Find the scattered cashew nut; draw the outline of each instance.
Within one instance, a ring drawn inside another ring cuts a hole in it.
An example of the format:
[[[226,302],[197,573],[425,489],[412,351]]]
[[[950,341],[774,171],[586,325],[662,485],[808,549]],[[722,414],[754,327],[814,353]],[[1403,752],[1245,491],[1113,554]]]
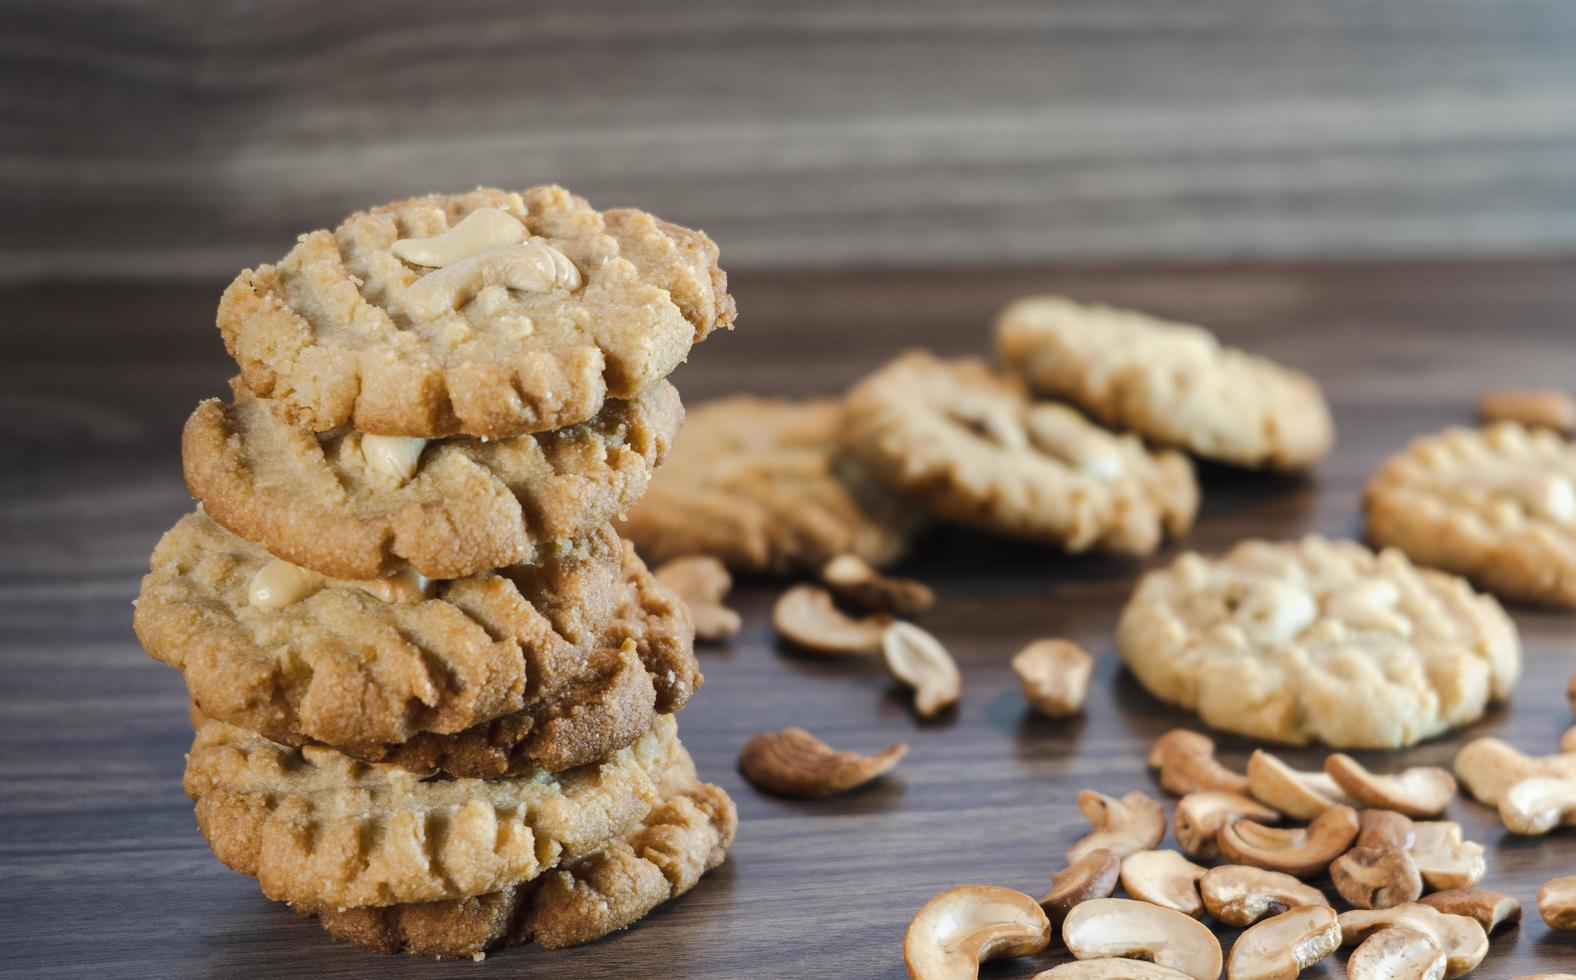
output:
[[[1335,951],[1341,943],[1341,932],[1336,912],[1328,905],[1311,905],[1293,909],[1257,923],[1244,932],[1233,944],[1226,968],[1229,980],[1294,980],[1302,971]]]
[[[1576,779],[1576,753],[1564,753],[1540,757],[1530,756],[1499,739],[1484,737],[1470,742],[1459,751],[1453,763],[1455,773],[1469,793],[1479,801],[1491,806],[1497,806],[1506,790],[1514,784],[1533,777]]]
[[[1151,748],[1147,759],[1149,767],[1158,768],[1161,787],[1179,796],[1202,791],[1222,792],[1243,795],[1249,792],[1248,778],[1227,768],[1214,758],[1215,743],[1205,735],[1185,729],[1173,729],[1157,739]]]
[[[1323,892],[1287,874],[1243,865],[1222,865],[1210,869],[1199,881],[1199,890],[1205,906],[1211,916],[1228,925],[1239,927],[1247,926],[1268,915],[1276,915],[1297,907],[1329,904]]]
[[[1395,811],[1413,817],[1433,816],[1443,811],[1456,794],[1456,779],[1447,771],[1437,767],[1414,767],[1393,775],[1374,774],[1349,755],[1337,753],[1326,758],[1325,771],[1346,794],[1366,805]]]
[[[927,612],[934,604],[935,598],[933,591],[921,582],[883,575],[856,554],[842,554],[830,560],[821,570],[821,580],[838,599],[852,606],[874,612],[888,612],[898,616],[915,617]]]
[[[1470,887],[1480,881],[1486,870],[1485,852],[1483,846],[1475,842],[1463,840],[1460,824],[1451,821],[1433,821],[1413,823],[1413,842],[1408,849],[1414,860],[1425,883],[1429,888],[1439,890]]]
[[[1246,767],[1249,794],[1293,820],[1312,820],[1335,804],[1352,802],[1325,772],[1312,773],[1295,770],[1269,752],[1257,749],[1250,757]]]
[[[1249,818],[1265,822],[1276,822],[1280,817],[1276,811],[1248,797],[1233,793],[1207,792],[1190,793],[1181,799],[1176,806],[1173,823],[1174,835],[1185,853],[1194,857],[1209,859],[1219,855],[1217,843],[1220,831],[1234,820]]]
[[[1222,954],[1219,942],[1210,929],[1192,917],[1163,907],[1129,899],[1104,898],[1087,901],[1075,907],[1062,924],[1063,941],[1072,955],[1081,960],[1103,957],[1127,957],[1146,960],[1182,973],[1197,980],[1217,980],[1221,971]]]
[[[1383,809],[1366,809],[1359,812],[1359,833],[1356,839],[1356,847],[1391,847],[1410,850],[1416,842],[1416,830],[1413,821],[1403,814]]]
[[[1545,834],[1558,827],[1576,825],[1576,780],[1547,777],[1533,777],[1513,784],[1505,792],[1498,805],[1500,819],[1508,830],[1519,835],[1534,836]]]
[[[1576,875],[1570,875],[1555,878],[1546,883],[1538,892],[1537,903],[1540,915],[1548,926],[1553,929],[1566,932],[1576,931]]]
[[[737,612],[725,606],[722,601],[732,587],[732,579],[723,563],[713,556],[697,555],[672,559],[654,570],[653,575],[660,583],[679,596],[689,608],[697,639],[716,641],[738,634],[743,623]]]
[[[1347,851],[1331,863],[1329,873],[1337,890],[1348,903],[1359,909],[1382,909],[1417,901],[1423,890],[1423,881],[1415,863],[1406,850],[1396,847],[1357,846]]]
[[[1179,852],[1171,850],[1146,850],[1133,853],[1122,859],[1120,869],[1120,883],[1131,898],[1175,910],[1196,918],[1203,914],[1204,908],[1197,884],[1207,870],[1188,860]]]
[[[1054,925],[1059,925],[1073,907],[1090,899],[1110,897],[1118,882],[1121,869],[1121,859],[1111,851],[1101,848],[1089,852],[1052,876],[1050,889],[1038,900]]]
[[[1398,926],[1413,929],[1428,936],[1443,950],[1446,957],[1445,977],[1458,976],[1476,967],[1486,955],[1489,947],[1486,933],[1476,920],[1465,916],[1445,913],[1426,905],[1414,903],[1383,910],[1350,910],[1339,914],[1343,944],[1350,946],[1357,945],[1380,930]]]
[[[869,653],[880,648],[892,619],[884,614],[855,619],[841,612],[833,603],[829,592],[812,585],[797,585],[784,592],[773,605],[773,624],[778,633],[796,646],[810,652],[832,655],[856,655]]]
[[[814,797],[840,793],[865,784],[890,772],[908,751],[906,743],[897,743],[872,756],[835,750],[803,728],[791,727],[774,732],[762,732],[752,737],[739,752],[739,764],[742,774],[757,788],[783,796]]]
[[[1074,643],[1060,639],[1046,639],[1031,643],[1012,658],[1011,666],[1017,676],[1025,698],[1036,711],[1051,718],[1069,717],[1081,710],[1086,695],[1093,664],[1093,658]]]
[[[1028,895],[998,886],[975,884],[960,886],[938,894],[925,903],[910,922],[904,938],[904,960],[912,980],[975,980],[980,964],[988,960],[1031,955],[1047,948],[1053,931],[1043,909]]]
[[[1349,959],[1347,965],[1348,980],[1440,980],[1445,976],[1447,957],[1436,941],[1426,933],[1402,925],[1378,930],[1365,939]]]
[[[884,633],[881,643],[884,661],[891,676],[914,689],[914,709],[923,718],[932,718],[958,702],[962,694],[962,679],[955,662],[942,644],[930,633],[908,622],[898,621],[891,624]]]
[[[1347,850],[1358,833],[1359,822],[1355,811],[1343,804],[1328,809],[1305,828],[1271,828],[1249,819],[1241,819],[1228,824],[1217,833],[1216,840],[1221,854],[1232,862],[1284,872],[1300,878],[1308,878],[1324,872],[1335,859]]]
[[[1066,856],[1069,863],[1076,862],[1093,851],[1101,849],[1109,850],[1120,859],[1136,852],[1155,848],[1164,836],[1166,827],[1162,806],[1142,792],[1134,791],[1128,793],[1119,800],[1091,790],[1082,790],[1077,799],[1079,810],[1094,829],[1068,849]]]
[[[1419,901],[1442,912],[1470,917],[1477,921],[1487,933],[1491,934],[1503,925],[1514,925],[1520,922],[1522,915],[1521,904],[1512,896],[1488,889],[1469,887],[1440,891],[1422,897]]]

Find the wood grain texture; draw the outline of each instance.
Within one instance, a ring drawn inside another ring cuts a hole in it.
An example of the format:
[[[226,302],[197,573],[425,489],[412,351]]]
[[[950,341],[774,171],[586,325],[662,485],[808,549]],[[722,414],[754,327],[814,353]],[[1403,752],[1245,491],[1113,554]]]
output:
[[[481,966],[378,957],[330,942],[318,927],[262,899],[254,882],[220,867],[203,844],[178,781],[189,736],[180,677],[141,655],[130,628],[130,602],[156,536],[190,506],[176,458],[179,427],[198,398],[221,392],[230,367],[210,325],[219,281],[192,287],[79,286],[5,292],[7,356],[0,360],[0,857],[0,977],[477,976],[477,972],[650,977],[902,977],[900,946],[907,919],[931,894],[960,882],[993,882],[1038,893],[1083,827],[1072,801],[1079,788],[1156,790],[1142,760],[1149,740],[1190,716],[1160,706],[1118,669],[1110,641],[1117,611],[1143,564],[1063,556],[958,530],[935,533],[905,570],[936,586],[941,601],[925,622],[960,659],[968,689],[956,718],[918,724],[876,662],[826,663],[779,648],[768,625],[776,584],[747,582],[733,597],[747,624],[736,641],[701,653],[708,683],[681,717],[682,731],[703,772],[736,796],[744,822],[731,860],[689,895],[628,932],[574,951],[503,951]],[[675,379],[691,404],[735,390],[792,394],[835,391],[906,345],[926,344],[948,353],[983,352],[991,313],[1010,296],[1049,288],[1211,322],[1227,337],[1316,372],[1333,396],[1342,438],[1336,455],[1308,482],[1207,470],[1204,516],[1186,545],[1214,552],[1247,535],[1355,534],[1358,491],[1368,472],[1412,435],[1466,419],[1478,390],[1499,383],[1569,383],[1575,363],[1576,264],[1510,264],[1089,270],[1078,272],[739,276],[740,328],[707,342]],[[904,739],[913,749],[892,778],[859,794],[818,803],[772,800],[741,782],[733,755],[754,731],[801,724],[838,747],[867,751]],[[1491,884],[1528,905],[1527,922],[1497,940],[1478,976],[1501,979],[1576,963],[1576,937],[1551,935],[1530,906],[1542,880],[1576,870],[1576,831],[1531,841],[1505,836],[1484,807],[1458,800],[1450,810],[1489,851]],[[1448,762],[1465,739],[1494,732],[1530,749],[1550,749],[1571,718],[1564,696],[1576,617],[1517,608],[1528,671],[1512,702],[1468,730],[1400,754],[1363,756],[1377,766]],[[1072,637],[1100,656],[1085,717],[1057,724],[1027,715],[1006,661],[1024,643],[1049,634]],[[989,977],[1028,976],[1052,957],[987,969]],[[1224,738],[1225,759],[1241,766],[1250,744]],[[1287,753],[1308,768],[1318,752]],[[1339,977],[1336,963],[1306,976]]]
[[[970,265],[1057,258],[1522,254],[1576,247],[1576,5],[1564,0],[1198,0],[1026,0],[841,2],[569,0],[348,0],[12,2],[0,4],[0,278],[217,275],[279,257],[300,230],[330,225],[352,209],[416,192],[560,180],[605,206],[636,203],[723,240],[732,267]]]

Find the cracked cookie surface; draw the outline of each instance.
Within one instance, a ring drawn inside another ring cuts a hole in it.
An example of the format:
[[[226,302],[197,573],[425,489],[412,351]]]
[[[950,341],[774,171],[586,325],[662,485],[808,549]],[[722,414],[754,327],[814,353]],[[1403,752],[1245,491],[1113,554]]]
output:
[[[592,418],[607,397],[630,398],[666,376],[714,329],[732,327],[734,308],[713,242],[703,234],[631,209],[599,212],[561,187],[544,186],[517,193],[493,189],[412,198],[355,213],[334,230],[308,232],[279,263],[245,271],[224,292],[216,319],[225,343],[251,390],[281,403],[298,423],[319,432],[349,426],[360,432],[426,438],[460,435],[498,438],[560,428]],[[512,237],[470,237],[471,249],[449,254],[429,245],[477,211],[517,228]]]
[[[322,909],[319,916],[325,929],[336,938],[379,952],[448,957],[470,957],[499,946],[534,942],[545,948],[561,948],[588,942],[634,923],[660,904],[689,891],[704,874],[722,863],[738,826],[734,802],[719,787],[699,781],[687,752],[679,745],[660,788],[661,800],[637,827],[601,851],[521,885],[472,898],[371,908]]]
[[[1207,458],[1239,466],[1285,470],[1304,470],[1328,454],[1335,437],[1329,408],[1317,383],[1305,374],[1223,344],[1202,327],[1165,321],[1139,313],[1044,295],[1014,302],[1001,313],[996,330],[1000,358],[1040,393],[1070,401],[1104,423]]]
[[[1520,674],[1521,658],[1517,631],[1498,603],[1453,575],[1416,567],[1398,550],[1374,552],[1355,542],[1309,537],[1297,542],[1246,541],[1217,559],[1187,553],[1169,567],[1145,574],[1121,615],[1117,633],[1118,652],[1143,685],[1158,698],[1196,711],[1211,727],[1295,745],[1318,740],[1335,747],[1392,748],[1406,746],[1478,719],[1490,701],[1508,698]]]
[[[540,565],[522,566],[434,584],[431,596],[391,602],[370,593],[364,583],[327,580],[287,605],[273,609],[254,602],[253,582],[275,559],[197,512],[182,519],[157,545],[137,605],[134,624],[148,654],[181,670],[193,699],[205,714],[296,746],[313,740],[375,757],[423,733],[459,737],[443,745],[456,752],[462,744],[509,746],[510,727],[466,733],[469,728],[508,716],[570,687],[583,673],[590,653],[633,641],[655,690],[655,711],[673,711],[701,681],[692,656],[693,630],[681,602],[652,578],[628,545],[606,527],[571,554]]]
[[[491,893],[535,878],[565,862],[593,854],[638,826],[660,799],[659,782],[677,747],[676,725],[666,716],[636,742],[599,763],[550,776],[536,773],[504,779],[425,778],[394,766],[362,763],[325,748],[288,748],[234,726],[208,720],[197,730],[182,783],[195,802],[196,821],[217,857],[230,868],[257,878],[265,895],[304,911],[454,899]]]
[[[918,518],[917,511],[886,492],[841,448],[840,439],[846,412],[837,400],[794,401],[735,396],[693,408],[666,462],[620,529],[653,564],[688,555],[712,554],[734,570],[752,572],[818,571],[832,557],[850,552],[877,566],[891,563],[903,552]]]
[[[1551,431],[1527,429],[1516,423],[1501,423],[1480,429],[1456,428],[1414,440],[1404,451],[1385,462],[1366,487],[1364,499],[1368,534],[1376,544],[1399,548],[1421,564],[1464,575],[1501,597],[1576,608],[1576,447]]]
[[[394,443],[411,454],[402,470],[387,462],[388,443],[345,428],[321,435],[287,421],[278,403],[256,397],[237,382],[230,405],[215,399],[201,403],[186,424],[181,445],[187,485],[212,519],[288,561],[337,578],[367,579],[386,574],[408,563],[428,578],[457,578],[535,559],[610,522],[639,498],[682,424],[684,414],[675,389],[663,380],[629,401],[608,401],[593,419],[564,429],[494,440],[459,438],[423,444],[418,440]]]
[[[1092,549],[1131,554],[1151,554],[1165,537],[1181,535],[1190,527],[1198,505],[1198,490],[1190,462],[1175,451],[1150,452],[1137,437],[1112,434],[1064,405],[1030,400],[1015,380],[996,374],[977,360],[943,360],[917,350],[901,356],[856,385],[848,395],[846,438],[851,450],[894,491],[916,500],[939,517],[1054,544],[1075,552]]]

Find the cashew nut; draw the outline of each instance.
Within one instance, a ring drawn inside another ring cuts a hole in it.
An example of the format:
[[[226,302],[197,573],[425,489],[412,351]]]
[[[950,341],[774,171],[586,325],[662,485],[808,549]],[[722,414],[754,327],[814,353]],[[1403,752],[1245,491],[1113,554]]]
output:
[[[1188,975],[1179,971],[1144,961],[1112,957],[1104,957],[1096,959],[1079,960],[1057,966],[1035,975],[1031,980],[1188,980]]]
[[[672,559],[654,570],[656,580],[680,597],[688,608],[694,625],[696,637],[703,640],[720,640],[737,634],[743,624],[737,612],[725,606],[722,601],[732,587],[732,579],[722,562],[710,555],[696,555]]]
[[[1356,839],[1356,847],[1392,847],[1410,851],[1416,841],[1415,823],[1408,817],[1394,811],[1379,809],[1366,809],[1359,812],[1359,833]]]
[[[1487,889],[1467,887],[1441,891],[1421,897],[1420,902],[1446,913],[1467,916],[1477,921],[1490,935],[1502,925],[1513,925],[1520,922],[1522,915],[1521,905],[1513,896]]]
[[[1515,783],[1506,790],[1499,804],[1499,815],[1506,828],[1517,834],[1531,836],[1542,835],[1558,827],[1576,825],[1576,780],[1547,777],[1534,777]]]
[[[1462,748],[1455,758],[1453,766],[1455,773],[1470,794],[1480,802],[1493,806],[1498,805],[1504,793],[1511,785],[1533,777],[1576,779],[1576,753],[1565,753],[1540,757],[1526,755],[1502,740],[1484,737],[1474,740]]]
[[[1412,817],[1432,816],[1444,810],[1456,793],[1456,782],[1449,772],[1437,767],[1414,767],[1393,775],[1379,775],[1371,772],[1350,756],[1337,752],[1326,759],[1325,771],[1345,793],[1366,805],[1396,811]]]
[[[955,662],[942,644],[928,632],[908,622],[896,621],[886,629],[881,642],[884,660],[891,676],[914,689],[914,709],[923,718],[931,718],[957,703],[962,694],[962,679]]]
[[[1398,926],[1413,929],[1428,936],[1443,950],[1446,957],[1445,978],[1458,976],[1476,967],[1487,953],[1489,944],[1484,930],[1474,918],[1445,913],[1426,905],[1413,903],[1382,910],[1350,910],[1339,915],[1343,945],[1354,946],[1380,930]]]
[[[1250,756],[1246,769],[1249,785],[1248,792],[1255,798],[1294,820],[1312,820],[1335,804],[1352,802],[1340,789],[1328,774],[1296,771],[1272,754],[1261,749]]]
[[[1194,857],[1209,859],[1218,855],[1217,839],[1221,829],[1237,819],[1251,818],[1266,822],[1275,822],[1280,818],[1278,813],[1252,799],[1235,793],[1213,792],[1196,792],[1183,797],[1176,806],[1173,824],[1174,835],[1185,853]]]
[[[1073,956],[1081,960],[1103,957],[1126,957],[1145,960],[1176,970],[1196,980],[1217,980],[1221,971],[1222,954],[1219,942],[1210,930],[1198,921],[1180,912],[1143,902],[1127,899],[1103,898],[1082,903],[1071,911],[1062,926],[1063,941]]]
[[[774,732],[762,732],[752,737],[741,749],[738,760],[741,772],[757,788],[784,796],[813,797],[830,795],[858,787],[890,772],[908,751],[906,743],[897,743],[872,756],[835,750],[802,728],[793,727]]]
[[[1330,876],[1339,893],[1353,906],[1360,909],[1382,909],[1417,901],[1423,890],[1422,878],[1411,856],[1403,849],[1396,847],[1359,847],[1350,849],[1332,862],[1329,869]]]
[[[1447,960],[1445,953],[1431,936],[1418,930],[1402,926],[1381,929],[1371,934],[1350,957],[1347,964],[1347,980],[1441,980],[1445,975]]]
[[[856,554],[843,554],[832,559],[821,569],[821,580],[836,597],[849,605],[870,611],[891,613],[898,616],[915,617],[927,612],[934,605],[935,597],[933,591],[921,582],[882,575]]]
[[[1120,882],[1131,898],[1178,911],[1196,918],[1203,914],[1204,909],[1197,882],[1206,874],[1206,869],[1186,859],[1181,853],[1171,850],[1147,850],[1133,853],[1121,860]]]
[[[1335,911],[1327,905],[1311,905],[1293,909],[1257,923],[1244,932],[1233,944],[1227,966],[1228,980],[1293,980],[1305,969],[1332,953],[1341,943],[1341,931]]]
[[[947,890],[927,901],[912,919],[905,934],[904,958],[911,980],[975,980],[980,963],[993,959],[1032,955],[1048,947],[1052,929],[1044,912],[1030,896],[999,886],[972,884]]]
[[[324,576],[280,559],[276,558],[255,572],[248,585],[248,604],[263,610],[276,610],[292,604],[309,596],[323,588],[328,583]]]
[[[1050,890],[1038,900],[1054,925],[1059,925],[1074,906],[1088,900],[1109,897],[1114,891],[1118,881],[1122,861],[1111,851],[1102,848],[1091,851],[1059,872],[1052,876]]]
[[[361,434],[359,438],[359,449],[364,462],[369,469],[392,478],[402,485],[413,478],[428,440],[420,438]]]
[[[1013,657],[1011,666],[1017,676],[1025,698],[1036,711],[1053,718],[1070,716],[1081,710],[1086,695],[1093,664],[1093,658],[1074,643],[1060,639],[1046,639],[1031,643]]]
[[[1297,907],[1330,904],[1321,891],[1287,874],[1243,865],[1221,865],[1209,870],[1199,882],[1199,891],[1209,915],[1228,925],[1240,927],[1250,925],[1267,915],[1276,915]]]
[[[1475,842],[1463,840],[1460,824],[1450,821],[1434,821],[1413,823],[1414,840],[1408,849],[1414,860],[1425,883],[1429,888],[1439,890],[1470,887],[1480,881],[1486,871],[1485,848]]]
[[[1484,423],[1513,422],[1532,428],[1546,428],[1566,436],[1576,434],[1576,401],[1566,392],[1553,388],[1530,389],[1499,388],[1487,391],[1480,397],[1477,408],[1479,417]]]
[[[393,243],[391,250],[395,256],[412,265],[441,268],[473,256],[519,243],[526,238],[527,230],[521,221],[506,212],[495,208],[480,208],[471,212],[453,226],[438,234],[424,238],[401,239]]]
[[[1079,792],[1077,799],[1079,810],[1094,829],[1068,849],[1066,857],[1070,864],[1096,850],[1107,849],[1120,859],[1142,850],[1153,849],[1165,834],[1164,812],[1161,805],[1140,791],[1130,791],[1119,800],[1088,789]]]
[[[1232,862],[1284,872],[1300,878],[1312,877],[1325,871],[1333,860],[1347,850],[1360,828],[1356,812],[1346,805],[1338,805],[1327,810],[1305,828],[1270,828],[1249,819],[1238,820],[1223,827],[1216,838],[1221,854]]]
[[[774,626],[779,635],[806,651],[832,655],[853,655],[869,653],[881,647],[887,628],[893,624],[891,618],[883,614],[854,619],[841,612],[833,603],[830,594],[814,585],[797,585],[784,592],[775,603],[772,616]]]
[[[1555,878],[1546,883],[1538,892],[1537,903],[1540,915],[1550,928],[1564,932],[1576,931],[1576,875],[1569,875]]]
[[[579,271],[565,255],[538,237],[524,243],[496,249],[468,257],[422,276],[405,289],[404,304],[407,312],[414,320],[431,320],[464,306],[485,289],[496,286],[523,292],[547,292],[557,289],[576,290],[582,283]]]
[[[1249,792],[1249,779],[1228,769],[1214,758],[1215,743],[1205,735],[1185,729],[1173,729],[1160,737],[1151,747],[1147,760],[1150,767],[1158,768],[1161,787],[1179,796],[1202,791],[1222,792],[1243,795]]]

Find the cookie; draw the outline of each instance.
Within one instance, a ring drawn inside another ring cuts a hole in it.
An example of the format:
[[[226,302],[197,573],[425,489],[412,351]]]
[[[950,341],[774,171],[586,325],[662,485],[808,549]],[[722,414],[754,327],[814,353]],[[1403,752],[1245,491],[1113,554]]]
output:
[[[849,448],[894,491],[916,501],[937,516],[1006,534],[1054,544],[1074,552],[1093,549],[1128,554],[1151,554],[1166,536],[1181,535],[1191,526],[1200,498],[1191,465],[1181,454],[1168,450],[1151,453],[1136,437],[1114,435],[1062,404],[1031,402],[1018,383],[973,360],[944,361],[925,351],[902,355],[855,386],[848,395],[846,437]]]
[[[658,905],[690,890],[704,874],[722,863],[737,829],[735,804],[719,787],[700,782],[682,745],[663,780],[662,801],[648,813],[641,825],[598,853],[523,884],[472,898],[371,908],[321,909],[321,924],[334,937],[374,951],[444,957],[473,957],[500,945],[515,945],[533,941],[546,948],[561,948],[588,942],[632,924]]]
[[[1404,451],[1386,462],[1369,482],[1364,497],[1367,531],[1374,543],[1401,549],[1417,562],[1467,576],[1486,589],[1506,598],[1576,608],[1576,447],[1550,431],[1503,423],[1480,429],[1454,428],[1415,440]]]
[[[1304,374],[1222,344],[1205,328],[1165,321],[1134,312],[1044,295],[1014,302],[1001,313],[997,327],[998,350],[1003,361],[1042,393],[1072,402],[1109,426],[1133,431],[1153,441],[1189,450],[1198,456],[1240,466],[1291,471],[1307,468],[1328,454],[1335,438],[1329,408],[1317,383]]]
[[[290,566],[197,513],[183,518],[157,545],[135,611],[134,625],[149,655],[182,670],[193,699],[207,715],[295,746],[311,740],[368,754],[427,732],[448,736],[515,713],[575,682],[592,651],[633,640],[651,672],[658,711],[672,710],[701,680],[690,656],[694,633],[681,603],[653,580],[633,552],[609,528],[587,540],[581,551],[539,564],[416,587],[407,577],[358,583],[326,579]]]
[[[609,401],[593,419],[566,429],[494,440],[460,438],[438,441],[370,436],[344,428],[320,435],[289,423],[278,403],[252,396],[244,386],[233,382],[234,402],[204,401],[187,422],[181,444],[187,484],[212,519],[292,563],[338,578],[371,579],[408,565],[430,578],[460,578],[502,566],[535,561],[541,553],[587,535],[623,512],[639,498],[684,420],[677,391],[663,380],[629,401]]]
[[[918,520],[918,512],[883,490],[839,444],[846,417],[841,403],[833,400],[790,401],[738,396],[708,403],[690,412],[683,431],[647,493],[620,528],[647,560],[659,564],[685,555],[712,554],[735,570],[750,572],[815,571],[836,555],[854,553],[873,565],[888,565],[901,555]]]
[[[288,748],[234,726],[208,720],[195,736],[182,784],[194,801],[198,825],[217,857],[230,868],[257,878],[265,895],[303,911],[464,898],[493,892],[533,879],[567,861],[596,853],[637,826],[660,800],[658,782],[676,747],[676,725],[665,716],[634,744],[593,765],[550,776],[538,773],[492,780],[421,776],[391,765],[367,765],[325,748]]]
[[[633,210],[597,211],[562,188],[547,186],[516,193],[492,189],[412,198],[356,213],[335,229],[307,232],[279,263],[243,272],[223,293],[216,318],[220,332],[250,389],[283,405],[296,422],[319,432],[347,426],[366,433],[426,438],[460,435],[500,438],[572,426],[596,415],[606,397],[631,398],[669,374],[712,330],[731,327],[735,313],[714,244],[705,235]]]
[[[1452,575],[1416,567],[1398,550],[1376,553],[1355,542],[1309,537],[1297,542],[1246,541],[1214,560],[1191,553],[1144,577],[1119,618],[1117,650],[1142,684],[1158,698],[1198,712],[1205,722],[1222,730],[1278,742],[1300,744],[1317,740],[1336,747],[1397,749],[1479,719],[1489,701],[1508,698],[1520,674],[1521,660],[1517,631],[1497,602]]]

